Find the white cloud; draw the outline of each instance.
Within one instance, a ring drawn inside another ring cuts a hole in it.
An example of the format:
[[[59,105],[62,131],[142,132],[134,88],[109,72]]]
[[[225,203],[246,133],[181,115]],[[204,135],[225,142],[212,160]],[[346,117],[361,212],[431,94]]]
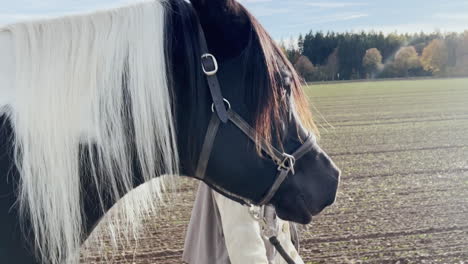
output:
[[[434,17],[440,19],[450,21],[468,21],[468,13],[437,13],[439,14],[435,14]]]
[[[294,11],[288,8],[282,8],[264,7],[257,7],[255,8],[251,8],[252,13],[256,16],[261,17],[270,16],[275,15],[288,13],[292,11]]]
[[[433,22],[435,23],[412,23],[404,24],[382,25],[377,24],[370,26],[361,26],[358,28],[352,28],[348,30],[355,31],[373,31],[382,32],[386,34],[398,32],[396,33],[412,33],[419,32],[424,31],[422,32],[430,33],[435,31],[439,31],[443,33],[448,32],[462,32],[466,30],[466,26],[462,24],[454,24],[442,25],[439,23]]]
[[[316,16],[312,18],[308,18],[304,23],[293,24],[287,25],[287,28],[296,28],[305,26],[309,26],[311,27],[315,25],[319,25],[321,24],[335,22],[352,20],[362,18],[369,16],[368,14],[364,13],[337,13],[335,14],[326,15],[320,16]]]
[[[310,2],[306,4],[309,6],[320,8],[341,8],[355,6],[360,6],[367,5],[366,3],[358,2]]]

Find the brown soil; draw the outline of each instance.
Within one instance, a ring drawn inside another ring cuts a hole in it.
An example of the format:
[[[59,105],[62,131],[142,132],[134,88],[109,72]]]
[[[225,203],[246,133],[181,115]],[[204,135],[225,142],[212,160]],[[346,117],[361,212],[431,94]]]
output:
[[[319,216],[301,232],[301,254],[306,263],[468,263],[468,79],[453,80],[398,82],[391,83],[380,82],[367,85],[359,84],[349,85],[345,84],[329,85],[309,90],[316,107],[328,122],[319,120],[322,131],[321,145],[328,151],[343,171],[342,182],[336,203]],[[146,228],[138,245],[124,247],[114,250],[109,246],[98,249],[92,238],[88,243],[89,247],[82,251],[90,256],[82,263],[101,263],[106,256],[113,263],[181,263],[184,235],[189,219],[197,181],[182,178],[172,206],[162,208],[159,214],[146,222]],[[444,92],[444,86],[451,89]]]

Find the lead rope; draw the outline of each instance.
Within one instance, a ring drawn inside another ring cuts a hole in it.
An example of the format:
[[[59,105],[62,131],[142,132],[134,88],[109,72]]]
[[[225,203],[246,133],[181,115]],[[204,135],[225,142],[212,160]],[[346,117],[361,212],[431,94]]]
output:
[[[278,234],[277,230],[273,227],[269,226],[265,216],[263,212],[264,212],[264,206],[260,207],[250,206],[249,208],[249,212],[253,219],[259,223],[263,237],[264,237],[273,245],[276,250],[286,262],[288,264],[296,264],[294,260],[290,257],[277,238]]]

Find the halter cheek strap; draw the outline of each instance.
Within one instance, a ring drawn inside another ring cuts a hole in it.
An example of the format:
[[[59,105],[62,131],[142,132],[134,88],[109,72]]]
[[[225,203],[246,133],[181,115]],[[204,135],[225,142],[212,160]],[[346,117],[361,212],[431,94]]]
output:
[[[195,177],[204,180],[205,174],[213,147],[214,141],[221,123],[231,122],[253,141],[256,142],[256,131],[242,117],[232,110],[229,101],[223,98],[221,91],[219,82],[216,74],[218,70],[218,64],[215,57],[208,52],[208,48],[203,30],[199,24],[199,36],[202,55],[201,57],[202,69],[205,74],[213,103],[211,108],[213,113],[209,124],[207,130],[196,170]],[[227,194],[242,201],[246,204],[252,204],[263,205],[268,204],[290,172],[295,174],[294,166],[296,161],[313,148],[316,139],[310,134],[302,145],[291,155],[280,151],[265,140],[261,139],[258,143],[263,151],[268,155],[277,166],[278,173],[274,182],[260,202],[252,202],[244,197],[240,197],[225,190],[222,190]]]
[[[219,128],[220,120],[215,114],[213,114],[210,121],[205,137],[198,163],[195,175],[197,178],[202,179],[205,177],[205,173],[207,168],[210,156],[218,129]]]
[[[228,119],[227,111],[224,105],[224,99],[221,92],[219,81],[216,74],[218,70],[218,64],[216,59],[213,55],[208,52],[208,47],[205,36],[200,24],[198,24],[200,35],[199,37],[202,54],[201,59],[202,69],[205,74],[210,90],[211,95],[213,102],[212,109],[214,108],[221,122],[226,123]]]

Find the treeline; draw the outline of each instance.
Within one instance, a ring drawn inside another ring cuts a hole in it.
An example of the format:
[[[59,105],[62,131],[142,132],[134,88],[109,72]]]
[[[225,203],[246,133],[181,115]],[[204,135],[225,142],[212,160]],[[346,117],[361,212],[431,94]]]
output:
[[[351,33],[317,32],[311,32],[298,38],[297,43],[291,43],[287,46],[281,43],[282,48],[301,76],[307,81],[348,80],[354,79],[432,76],[442,77],[457,76],[468,76],[468,30],[463,33],[449,33],[443,34],[438,32],[430,34],[423,33],[409,34],[387,34],[372,32]]]

